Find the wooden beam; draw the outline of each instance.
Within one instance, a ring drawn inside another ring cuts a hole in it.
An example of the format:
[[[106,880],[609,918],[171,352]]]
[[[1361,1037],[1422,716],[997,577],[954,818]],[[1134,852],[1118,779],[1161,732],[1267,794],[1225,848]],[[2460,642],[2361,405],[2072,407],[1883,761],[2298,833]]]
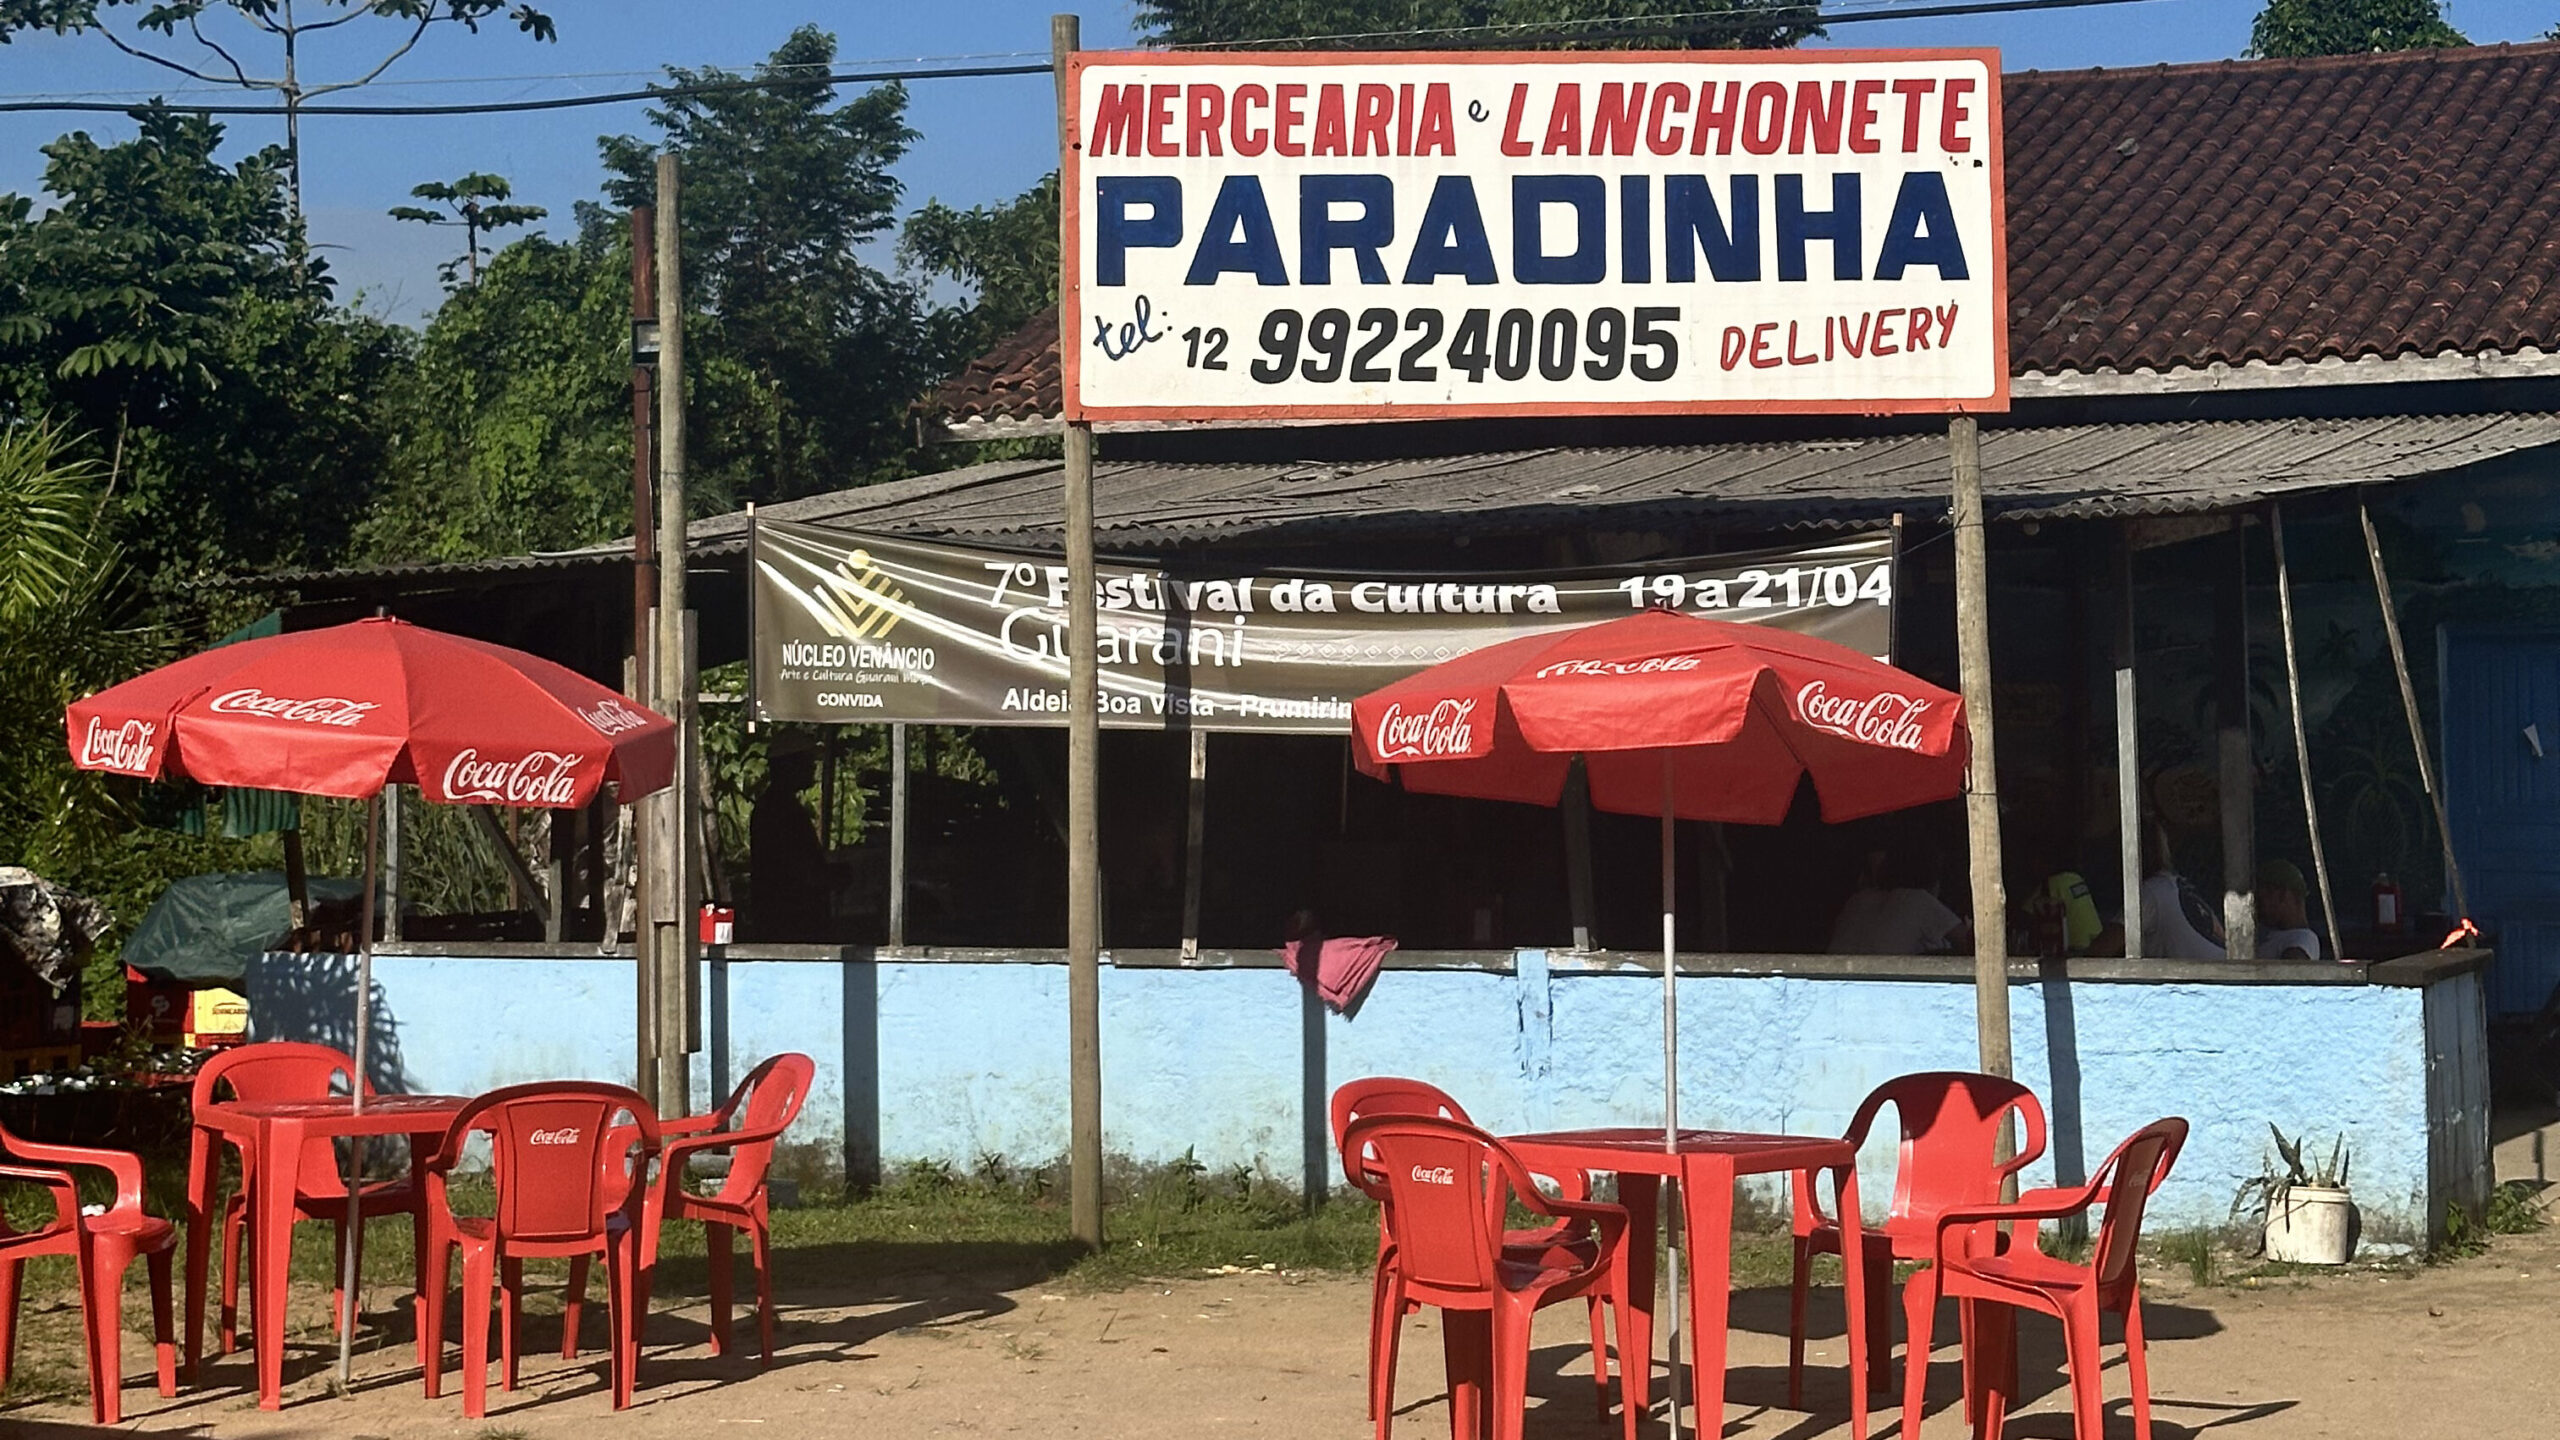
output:
[[[1952,476],[1952,516],[1956,548],[1956,601],[1960,679],[1972,748],[1966,805],[1976,963],[1977,1034],[1980,1069],[2004,1077],[2013,1073],[2007,969],[2007,920],[1998,805],[1985,524],[1978,421],[1961,414],[1948,421]]]
[[[2215,582],[2214,651],[2216,734],[2223,861],[2223,924],[2227,956],[2248,960],[2256,955],[2254,760],[2251,741],[2246,596],[2246,531],[2235,527],[2225,546],[2225,562]]]
[[[2309,841],[2322,917],[2332,951],[2326,959],[2341,960],[2343,932],[2339,927],[2321,829],[2303,709],[2296,629],[2294,617],[2281,502],[2270,505],[2270,531],[2277,572],[2277,588],[2286,672],[2288,702]]]

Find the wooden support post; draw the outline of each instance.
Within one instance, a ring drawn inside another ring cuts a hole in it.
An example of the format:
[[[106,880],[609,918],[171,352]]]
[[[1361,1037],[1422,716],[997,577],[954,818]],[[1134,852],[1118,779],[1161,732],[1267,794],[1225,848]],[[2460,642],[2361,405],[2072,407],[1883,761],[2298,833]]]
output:
[[[1576,754],[1570,763],[1559,812],[1563,829],[1569,914],[1573,950],[1584,951],[1595,949],[1595,897],[1591,842],[1591,808],[1587,774],[1582,756]]]
[[[2470,918],[2466,889],[2454,854],[2446,809],[2426,739],[2378,536],[2367,508],[2359,501],[2359,514],[2395,673],[2423,787],[2429,799],[2441,844],[2448,886],[2453,894],[2458,919]]]
[[[1071,1234],[1081,1244],[1097,1249],[1103,1244],[1101,1063],[1099,1013],[1100,893],[1098,822],[1098,615],[1095,582],[1093,494],[1094,435],[1090,423],[1076,418],[1075,396],[1063,397],[1068,416],[1063,437],[1064,536],[1068,576],[1068,773],[1067,896],[1069,969]],[[1080,48],[1080,17],[1064,13],[1052,15],[1053,71],[1058,96],[1061,163],[1077,143],[1078,107],[1067,74],[1068,58]],[[1062,207],[1061,255],[1073,254],[1075,197],[1067,197]],[[1064,355],[1080,342],[1062,305],[1060,343]]]
[[[2007,921],[1997,791],[1984,503],[1977,420],[1960,414],[1949,421],[1952,480],[1952,523],[1956,548],[1956,603],[1961,687],[1972,748],[1966,805],[1973,913],[1979,1065],[1987,1073],[2006,1077],[2013,1072],[2007,970]]]
[[[1181,955],[1184,964],[1197,963],[1200,952],[1200,926],[1204,876],[1206,779],[1208,732],[1195,726],[1188,733],[1188,774],[1186,804],[1186,830]]]
[[[2251,742],[2245,569],[2246,530],[2236,524],[2232,530],[2227,559],[2215,584],[2215,699],[2220,805],[2224,863],[2223,917],[2226,955],[2248,960],[2256,955],[2254,787],[2255,771]]]
[[[2281,502],[2273,502],[2270,509],[2270,530],[2275,562],[2279,611],[2286,667],[2287,694],[2308,835],[2323,923],[2330,944],[2329,960],[2342,959],[2342,932],[2339,928],[2319,818],[2304,717],[2297,645]]]
[[[2136,618],[2134,576],[2134,546],[2129,529],[2119,526],[2116,633],[2114,640],[2114,691],[2120,874],[2123,913],[2124,955],[2130,959],[2142,958],[2142,921],[2140,888],[2144,877],[2136,645]]]
[[[651,672],[656,709],[678,722],[680,745],[697,739],[683,723],[694,702],[684,651],[688,538],[684,316],[679,223],[680,169],[677,156],[664,152],[656,160],[655,248],[660,358],[657,394],[657,537],[660,554]],[[685,1002],[696,930],[684,904],[691,891],[686,839],[690,826],[691,765],[680,758],[671,787],[649,798],[648,855],[652,911],[645,919],[651,933],[649,982],[657,994],[653,1102],[661,1115],[689,1114]]]
[[[301,931],[310,924],[310,918],[306,861],[302,835],[297,825],[281,832],[284,870],[288,896],[289,920],[292,930]]]
[[[384,940],[395,941],[401,940],[401,870],[402,862],[400,785],[385,785],[383,793],[381,901],[384,913]]]
[[[907,944],[906,929],[911,793],[907,724],[895,721],[890,728],[890,801],[886,927],[887,944],[894,947]]]

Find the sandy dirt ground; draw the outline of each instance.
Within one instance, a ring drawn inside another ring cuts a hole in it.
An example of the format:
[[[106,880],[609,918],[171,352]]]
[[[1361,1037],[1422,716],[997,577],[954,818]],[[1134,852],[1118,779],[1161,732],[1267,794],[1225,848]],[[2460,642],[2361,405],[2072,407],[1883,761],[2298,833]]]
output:
[[[1240,1272],[1095,1293],[1040,1283],[1008,1289],[922,1269],[880,1279],[861,1294],[791,1297],[772,1369],[708,1354],[705,1307],[661,1297],[636,1407],[617,1417],[607,1407],[602,1359],[560,1360],[557,1318],[529,1318],[529,1341],[554,1353],[527,1359],[522,1390],[496,1393],[486,1420],[465,1420],[456,1391],[425,1401],[402,1334],[364,1359],[352,1398],[331,1396],[317,1330],[289,1353],[286,1408],[266,1414],[253,1407],[245,1354],[209,1366],[204,1387],[164,1401],[143,1385],[128,1390],[126,1431],[250,1440],[290,1437],[658,1437],[847,1436],[871,1440],[1023,1434],[1125,1437],[1366,1436],[1362,1385],[1366,1287],[1361,1278]],[[2548,1433],[2560,1408],[2560,1230],[2502,1240],[2489,1255],[2441,1267],[2199,1288],[2164,1270],[2147,1279],[2158,1434],[2256,1440],[2320,1436],[2462,1437]],[[1848,1435],[1837,1300],[1818,1301],[1806,1412],[1785,1408],[1784,1293],[1756,1289],[1737,1296],[1725,1435],[1795,1440]],[[1571,1305],[1542,1316],[1532,1364],[1529,1440],[1617,1436],[1594,1416],[1581,1314]],[[2069,1437],[2071,1429],[2057,1330],[2030,1319],[2023,1334],[2023,1409],[2011,1419],[2010,1436]],[[1395,1440],[1433,1440],[1448,1433],[1435,1315],[1408,1322]],[[96,1435],[81,1408],[56,1403],[0,1409],[0,1434],[44,1440]],[[1949,1312],[1922,1433],[1929,1440],[1962,1435]],[[2133,1434],[2122,1364],[2108,1331],[2109,1435]],[[1874,1432],[1892,1435],[1900,1410],[1879,1400]],[[140,1378],[148,1349],[128,1340],[128,1372]],[[1643,1433],[1663,1436],[1659,1399]]]

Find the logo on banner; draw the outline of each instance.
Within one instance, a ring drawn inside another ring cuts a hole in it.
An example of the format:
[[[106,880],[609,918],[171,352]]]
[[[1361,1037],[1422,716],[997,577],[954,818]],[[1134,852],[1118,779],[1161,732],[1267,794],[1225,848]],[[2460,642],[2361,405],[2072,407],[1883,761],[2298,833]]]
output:
[[[1862,743],[1917,752],[1925,744],[1921,721],[1932,703],[1887,691],[1863,700],[1829,694],[1823,681],[1816,680],[1799,689],[1796,699],[1799,717],[1814,728]]]
[[[581,1132],[573,1126],[554,1129],[535,1129],[528,1134],[527,1143],[532,1146],[568,1146],[578,1144]]]
[[[376,702],[359,702],[342,697],[325,696],[306,699],[270,696],[253,687],[225,693],[210,701],[207,708],[214,713],[245,715],[346,729],[359,725],[366,715],[379,707]]]
[[[1622,677],[1662,673],[1679,673],[1697,669],[1702,663],[1701,658],[1693,655],[1647,657],[1640,660],[1581,660],[1562,662],[1542,668],[1534,677],[1542,679],[1576,676]]]
[[[547,808],[572,808],[576,802],[576,770],[585,757],[579,754],[535,750],[515,760],[483,759],[476,748],[466,748],[454,754],[442,777],[443,798],[452,803],[485,803]]]
[[[1390,706],[1380,720],[1374,736],[1374,748],[1380,761],[1460,757],[1471,751],[1473,700],[1443,699],[1426,713],[1407,714],[1400,703]]]
[[[154,752],[155,723],[134,719],[111,729],[95,717],[91,717],[83,739],[81,759],[83,765],[136,774],[148,773]]]
[[[1425,1167],[1417,1165],[1410,1169],[1410,1179],[1416,1183],[1449,1186],[1456,1184],[1455,1170],[1450,1167]]]
[[[575,712],[601,735],[608,737],[642,729],[647,723],[647,717],[622,703],[619,697],[605,699],[593,708],[579,708]]]

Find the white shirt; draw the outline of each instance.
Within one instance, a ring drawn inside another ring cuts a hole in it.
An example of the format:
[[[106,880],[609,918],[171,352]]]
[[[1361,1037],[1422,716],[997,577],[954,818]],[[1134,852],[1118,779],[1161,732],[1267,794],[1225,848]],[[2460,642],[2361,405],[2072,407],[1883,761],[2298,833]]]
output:
[[[2310,928],[2263,931],[2258,939],[2258,958],[2265,959],[2281,958],[2287,949],[2298,948],[2312,960],[2324,959],[2320,936]]]
[[[2225,949],[2203,930],[2183,902],[2183,884],[2174,873],[2160,872],[2143,879],[2140,889],[2142,956],[2147,959],[2215,960],[2226,958]]]
[[[1916,888],[1893,889],[1859,888],[1844,903],[1832,933],[1829,948],[1835,954],[1895,955],[1927,953],[1946,949],[1952,935],[1964,922],[1932,893]]]

